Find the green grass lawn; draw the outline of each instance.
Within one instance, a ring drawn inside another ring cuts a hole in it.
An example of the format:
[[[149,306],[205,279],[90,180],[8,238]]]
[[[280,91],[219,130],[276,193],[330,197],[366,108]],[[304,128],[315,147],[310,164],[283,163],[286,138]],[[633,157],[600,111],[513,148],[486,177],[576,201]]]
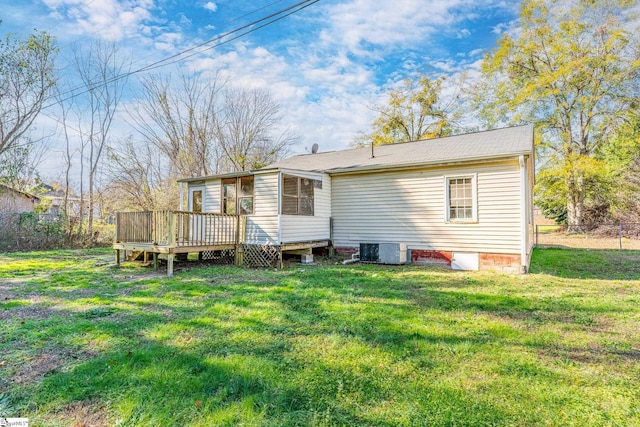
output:
[[[31,425],[154,425],[249,425],[288,426],[359,425],[392,426],[548,426],[640,426],[640,251],[631,252],[546,249],[535,251],[530,275],[518,276],[479,272],[455,272],[435,268],[362,265],[294,266],[282,271],[211,267],[180,270],[173,279],[130,263],[118,269],[104,264],[112,259],[111,251],[64,251],[0,255],[0,416],[28,417]]]

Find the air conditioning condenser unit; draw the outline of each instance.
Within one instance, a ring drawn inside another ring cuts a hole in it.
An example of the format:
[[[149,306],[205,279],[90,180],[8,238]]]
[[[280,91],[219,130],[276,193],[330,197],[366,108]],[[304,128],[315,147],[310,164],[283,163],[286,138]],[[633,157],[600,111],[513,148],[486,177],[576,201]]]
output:
[[[398,265],[407,263],[407,247],[406,243],[360,243],[360,261],[365,262],[387,264],[393,264]]]

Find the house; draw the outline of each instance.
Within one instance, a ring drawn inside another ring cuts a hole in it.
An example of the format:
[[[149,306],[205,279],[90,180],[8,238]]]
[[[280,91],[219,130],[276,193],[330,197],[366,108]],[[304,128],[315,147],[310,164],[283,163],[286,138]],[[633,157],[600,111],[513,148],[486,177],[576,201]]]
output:
[[[33,195],[13,188],[3,184],[0,184],[0,214],[14,214],[26,212],[33,212],[35,206],[39,200],[39,198]]]
[[[65,198],[67,205],[67,214],[71,216],[76,215],[80,211],[81,199],[71,192],[65,195],[65,191],[60,185],[41,183],[39,186],[38,191],[40,203],[45,205],[46,211],[45,213],[57,216],[65,214]]]
[[[534,173],[533,126],[527,125],[407,143],[294,156],[254,171],[179,180],[182,194],[186,190],[187,211],[245,215],[244,243],[248,245],[274,245],[286,250],[309,250],[314,247],[332,245],[339,253],[358,252],[361,243],[405,243],[410,263],[440,263],[463,269],[493,269],[505,271],[524,271],[528,268],[532,245],[533,210],[532,193]]]

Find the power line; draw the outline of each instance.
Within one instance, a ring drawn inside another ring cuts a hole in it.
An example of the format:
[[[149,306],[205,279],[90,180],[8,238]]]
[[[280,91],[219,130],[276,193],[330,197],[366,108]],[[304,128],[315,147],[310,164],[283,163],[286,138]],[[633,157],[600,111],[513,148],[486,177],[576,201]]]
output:
[[[229,20],[221,24],[222,29],[223,28],[230,24],[252,15],[284,1],[286,0],[277,0],[259,8],[253,10],[235,18]],[[106,25],[88,34],[88,36],[92,36],[96,34],[100,33],[104,30],[110,28]],[[75,41],[68,42],[58,48],[63,48],[72,45],[77,42],[81,38],[77,38]],[[139,59],[133,63],[138,63],[150,58],[153,54]],[[92,0],[87,3],[83,5],[87,6],[96,0]],[[52,27],[55,28],[59,23]]]
[[[173,55],[140,68],[113,77],[90,86],[80,86],[73,88],[61,93],[60,95],[72,94],[66,97],[57,99],[56,101],[42,106],[41,110],[47,109],[58,104],[69,100],[103,86],[139,73],[149,71],[179,62],[205,51],[217,48],[275,23],[285,18],[301,11],[321,0],[304,0],[287,7],[222,34],[197,45],[183,50]],[[278,0],[262,8],[262,9],[278,3],[283,0]],[[257,11],[254,11],[242,16],[249,16]],[[60,123],[60,121],[45,114],[48,117]],[[224,40],[223,39],[235,34],[235,36]],[[219,43],[208,46],[215,41]],[[182,56],[190,52],[194,52],[186,56]],[[197,52],[196,50],[204,47],[205,48]],[[241,19],[240,17],[229,22]]]
[[[147,71],[167,65],[173,64],[196,55],[205,51],[210,50],[240,38],[245,35],[249,34],[281,20],[302,10],[320,1],[321,0],[308,0],[298,3],[299,4],[286,9],[287,10],[302,4],[307,3],[299,8],[276,18],[266,23],[246,31],[232,38],[219,43],[215,45],[209,46],[204,49],[173,61],[157,65],[151,64],[148,69],[143,70]],[[208,44],[212,41],[218,40],[231,34],[233,34],[230,31],[229,33],[222,35],[201,44],[195,47],[186,50],[179,54],[174,55],[174,57],[182,55],[188,52],[204,46]],[[233,31],[235,32],[244,29],[253,25],[254,24],[249,24]],[[277,14],[272,14],[269,18],[282,12],[275,13]],[[171,57],[162,61],[166,61],[172,58]]]
[[[55,102],[42,106],[43,110],[59,103],[71,99],[105,85],[142,72],[148,71],[176,63],[202,52],[222,46],[281,20],[302,10],[320,1],[321,0],[304,0],[295,4],[222,34],[197,45],[186,49],[168,57],[132,71],[127,72],[83,89],[79,92],[73,93],[74,91],[82,89],[82,86],[70,89],[60,95],[72,94]],[[202,50],[181,58],[185,54],[210,44],[217,41],[220,42]],[[229,39],[221,40],[236,33],[241,33]],[[253,28],[249,28],[261,23],[262,24]]]

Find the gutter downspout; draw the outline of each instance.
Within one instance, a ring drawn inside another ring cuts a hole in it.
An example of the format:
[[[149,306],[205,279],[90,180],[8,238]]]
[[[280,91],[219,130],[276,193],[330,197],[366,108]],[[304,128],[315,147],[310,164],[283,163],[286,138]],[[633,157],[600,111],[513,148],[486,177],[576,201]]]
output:
[[[282,246],[282,217],[281,210],[282,188],[282,172],[278,170],[278,176],[277,174],[278,179],[277,196],[277,244]]]
[[[524,155],[519,155],[520,177],[520,200],[521,222],[521,273],[527,273],[527,264],[528,256],[527,252],[528,244],[528,228],[527,187],[526,178],[527,180],[526,171],[526,163]]]

